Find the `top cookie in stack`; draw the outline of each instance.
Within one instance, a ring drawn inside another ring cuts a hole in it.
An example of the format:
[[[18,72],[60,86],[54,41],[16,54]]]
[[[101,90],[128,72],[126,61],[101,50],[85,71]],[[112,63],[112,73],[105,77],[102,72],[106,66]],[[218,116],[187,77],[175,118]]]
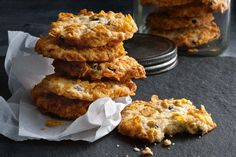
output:
[[[151,5],[155,7],[155,11],[147,16],[147,24],[150,29],[151,34],[163,36],[168,38],[172,40],[180,47],[195,48],[202,45],[206,44],[219,38],[220,36],[220,29],[217,24],[213,21],[214,17],[213,12],[220,12],[222,13],[228,9],[228,5],[226,0],[201,0],[197,1],[191,0],[141,0],[142,5]]]
[[[131,79],[133,78],[137,79],[146,77],[144,68],[133,58],[127,56],[122,41],[132,38],[133,34],[137,31],[137,26],[130,15],[125,16],[121,13],[107,12],[101,11],[100,13],[96,13],[86,10],[82,10],[76,15],[69,13],[60,13],[57,21],[51,24],[51,29],[47,37],[41,37],[36,44],[35,50],[45,57],[49,57],[55,59],[53,65],[55,68],[55,74],[50,75],[43,79],[42,82],[35,86],[32,92],[33,101],[35,105],[45,112],[53,114],[62,118],[71,119],[76,119],[87,111],[88,106],[95,100],[102,97],[109,97],[113,99],[123,96],[135,95],[136,85]]]

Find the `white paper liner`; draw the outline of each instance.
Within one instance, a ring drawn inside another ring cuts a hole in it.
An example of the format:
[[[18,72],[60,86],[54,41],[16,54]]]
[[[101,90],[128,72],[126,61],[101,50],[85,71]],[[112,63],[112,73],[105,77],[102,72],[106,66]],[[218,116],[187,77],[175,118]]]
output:
[[[32,87],[41,81],[45,76],[54,72],[51,65],[52,59],[42,57],[34,52],[34,47],[38,38],[31,36],[30,34],[18,31],[8,31],[9,41],[9,45],[6,56],[5,63],[5,68],[9,78],[8,82],[9,88],[12,93],[12,97],[7,101],[0,97],[0,134],[17,141],[32,139],[44,139],[53,141],[68,140],[82,140],[92,142],[106,135],[114,129],[119,123],[121,119],[121,115],[120,113],[124,108],[133,101],[130,97],[121,97],[114,101],[110,98],[101,98],[95,101],[90,105],[86,114],[73,121],[63,121],[62,125],[55,127],[46,127],[44,123],[48,120],[53,118],[43,114],[31,103],[30,91]]]

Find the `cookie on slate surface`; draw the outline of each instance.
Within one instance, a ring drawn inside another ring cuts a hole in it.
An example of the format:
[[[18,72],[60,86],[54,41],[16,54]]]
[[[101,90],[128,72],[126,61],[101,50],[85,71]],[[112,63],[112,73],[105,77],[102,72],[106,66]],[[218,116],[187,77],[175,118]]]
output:
[[[77,99],[87,101],[93,101],[99,98],[105,97],[109,97],[113,99],[124,96],[135,95],[135,92],[137,88],[135,83],[130,80],[124,81],[126,82],[107,81],[101,82],[102,81],[94,82],[84,81],[77,79],[70,79],[60,76],[55,75],[57,74],[53,74],[47,76],[43,79],[41,83],[40,83],[34,87],[34,94],[41,93],[42,91],[49,92],[53,93],[60,96],[63,96],[69,99]]]
[[[218,26],[213,22],[207,25],[193,28],[189,28],[174,30],[150,30],[150,34],[155,35],[159,35],[168,38],[173,41],[180,47],[187,47],[191,48],[200,46],[208,43],[219,38],[220,36],[220,30]]]
[[[213,121],[210,114],[206,111],[203,105],[199,110],[193,105],[191,101],[184,99],[180,99],[174,100],[175,99],[170,99],[160,100],[157,96],[153,96],[150,102],[139,101],[135,101],[129,106],[125,108],[122,112],[122,118],[121,122],[118,127],[118,130],[121,134],[140,139],[149,141],[150,142],[158,142],[162,141],[165,135],[173,135],[178,133],[187,132],[192,134],[196,134],[200,132],[203,134],[206,134],[217,126]]]
[[[193,0],[140,0],[142,5],[155,5],[159,7],[166,7],[175,6],[187,4],[195,1]]]
[[[198,1],[196,2],[191,3],[184,5],[177,6],[171,7],[166,7],[158,8],[157,11],[158,14],[164,15],[168,17],[191,17],[195,18],[198,17],[202,17],[213,12],[214,12],[210,7]]]
[[[84,47],[98,47],[113,43],[120,42],[132,38],[133,34],[137,31],[137,27],[134,21],[130,15],[124,15],[121,13],[115,13],[111,11],[107,12],[102,11],[98,13],[95,13],[91,11],[82,10],[76,15],[69,13],[60,13],[57,21],[52,23],[49,35],[56,38],[63,40],[69,44],[74,45],[78,45]]]
[[[81,116],[86,113],[88,108],[91,103],[91,102],[84,101],[78,100],[69,99],[62,96],[58,96],[54,94],[50,93],[39,93],[37,92],[41,92],[36,90],[37,94],[38,95],[32,94],[33,95],[34,105],[36,105],[42,112],[51,114],[61,118],[70,119],[75,119]],[[36,89],[35,87],[32,91],[32,93],[34,93],[34,89],[35,91]]]
[[[100,47],[94,48],[78,48],[70,46],[69,46],[61,41],[54,38],[48,37],[41,37],[37,42],[34,50],[45,57],[47,57],[68,61],[82,61],[80,62],[90,61],[99,62],[112,60],[127,53],[124,48],[122,42],[112,46],[108,45]]]
[[[134,58],[127,56],[122,56],[110,62],[95,63],[93,62],[70,62],[58,60],[54,60],[53,65],[55,69],[56,74],[63,75],[75,78],[85,78],[91,80],[100,80],[104,78],[106,79],[120,81],[124,82],[125,81],[132,78],[138,79],[139,78],[145,78],[145,71],[144,67],[137,62]]]
[[[147,20],[147,25],[152,29],[159,29],[168,30],[186,28],[195,27],[205,25],[210,23],[214,18],[213,14],[211,13],[201,17],[192,17],[194,18],[186,17],[180,17],[172,18],[156,13],[152,13],[148,15]]]

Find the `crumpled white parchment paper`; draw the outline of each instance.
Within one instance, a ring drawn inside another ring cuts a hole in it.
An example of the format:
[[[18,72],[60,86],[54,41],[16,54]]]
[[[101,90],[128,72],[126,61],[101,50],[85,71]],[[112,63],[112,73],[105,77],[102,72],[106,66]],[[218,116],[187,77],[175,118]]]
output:
[[[119,123],[121,119],[121,115],[120,113],[124,108],[133,101],[130,97],[121,97],[114,101],[107,97],[98,99],[91,104],[86,114],[73,121],[63,121],[63,125],[55,127],[46,127],[45,125],[46,121],[53,118],[40,113],[38,110],[31,102],[30,91],[34,85],[38,83],[43,79],[45,75],[53,73],[53,68],[51,65],[53,59],[45,58],[34,52],[34,47],[38,38],[30,35],[30,34],[18,31],[8,31],[9,41],[9,45],[6,56],[5,63],[5,68],[9,78],[8,84],[9,88],[12,93],[12,97],[7,101],[2,97],[0,95],[0,134],[16,141],[21,141],[31,139],[44,139],[53,141],[68,140],[82,140],[92,142],[106,135],[114,129]]]

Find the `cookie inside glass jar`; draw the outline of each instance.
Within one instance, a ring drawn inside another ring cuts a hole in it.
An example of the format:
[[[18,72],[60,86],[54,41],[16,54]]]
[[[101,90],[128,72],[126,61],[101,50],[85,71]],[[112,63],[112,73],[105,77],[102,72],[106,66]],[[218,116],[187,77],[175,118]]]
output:
[[[170,1],[156,0],[140,0],[140,4],[136,4],[136,13],[135,11],[136,21],[138,18],[139,29],[140,33],[146,33],[154,35],[162,36],[168,38],[176,43],[181,54],[194,55],[212,56],[216,56],[223,52],[226,47],[229,40],[230,0],[201,0],[197,1],[185,0],[174,0]]]

